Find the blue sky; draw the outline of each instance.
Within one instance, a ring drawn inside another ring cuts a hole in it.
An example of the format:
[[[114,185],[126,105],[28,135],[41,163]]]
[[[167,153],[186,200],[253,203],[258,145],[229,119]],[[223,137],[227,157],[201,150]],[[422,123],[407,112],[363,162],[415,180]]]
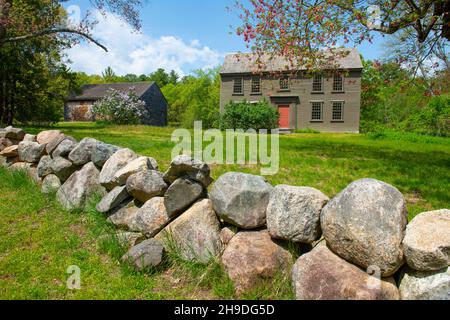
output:
[[[182,75],[189,74],[194,70],[213,67],[220,64],[224,55],[231,52],[246,51],[244,41],[234,34],[231,27],[240,24],[235,12],[229,12],[226,7],[232,7],[236,0],[148,0],[141,10],[142,29],[140,34],[133,33],[131,28],[115,17],[109,15],[106,20],[99,16],[100,22],[93,31],[94,36],[106,44],[110,52],[104,53],[98,48],[87,43],[83,43],[68,51],[68,57],[73,62],[72,69],[89,73],[101,73],[107,66],[111,66],[118,74],[134,73],[138,74],[149,73],[160,67],[167,69],[174,69]],[[365,43],[358,48],[365,58],[373,59],[382,57],[383,40],[378,36],[374,44]],[[71,0],[64,6],[67,8],[74,5],[80,7],[82,16],[90,7],[88,0]]]

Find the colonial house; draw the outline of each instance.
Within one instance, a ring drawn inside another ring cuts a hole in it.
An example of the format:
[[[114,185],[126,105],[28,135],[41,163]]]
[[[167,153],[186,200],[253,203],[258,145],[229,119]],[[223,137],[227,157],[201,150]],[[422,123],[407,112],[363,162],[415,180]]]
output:
[[[122,92],[127,92],[132,88],[141,101],[145,102],[148,112],[146,117],[141,119],[142,124],[157,126],[167,126],[168,122],[167,111],[168,113],[168,104],[163,94],[158,86],[155,82],[138,82],[136,83],[124,83],[98,84],[86,85],[82,87],[80,94],[74,94],[66,99],[64,111],[64,117],[65,121],[95,121],[95,116],[92,111],[92,107],[94,103],[107,95],[109,90],[112,89]]]
[[[348,54],[337,58],[333,69],[312,73],[307,70],[297,70],[285,72],[287,64],[283,58],[267,58],[262,63],[265,69],[255,72],[257,63],[255,54],[231,54],[226,56],[224,64],[220,70],[221,80],[221,90],[220,105],[221,113],[230,101],[236,102],[240,101],[257,102],[265,99],[280,111],[279,129],[304,129],[309,128],[324,132],[359,132],[361,93],[361,77],[363,68],[359,53],[356,49],[347,49]]]

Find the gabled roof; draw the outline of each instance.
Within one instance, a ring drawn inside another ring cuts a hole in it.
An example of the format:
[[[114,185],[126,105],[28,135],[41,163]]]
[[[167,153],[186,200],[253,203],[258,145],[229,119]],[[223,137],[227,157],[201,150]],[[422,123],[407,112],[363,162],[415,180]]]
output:
[[[227,74],[250,73],[257,71],[257,55],[253,53],[235,53],[233,54],[228,54],[220,71],[221,74]],[[348,51],[347,55],[336,58],[336,64],[341,69],[362,69],[363,67],[359,52],[356,48],[349,48],[347,49],[338,49]],[[265,69],[259,71],[272,72],[279,72],[286,71],[286,66],[292,65],[283,57],[273,57],[268,54],[261,56],[261,62]],[[305,68],[298,68],[301,70],[305,70]]]
[[[123,92],[128,92],[132,87],[140,98],[149,88],[155,84],[155,82],[136,82],[134,83],[121,83],[101,84],[97,84],[87,85],[83,86],[81,94],[75,95],[77,94],[72,95],[67,98],[67,101],[93,101],[101,99],[107,95],[108,90],[112,89]]]

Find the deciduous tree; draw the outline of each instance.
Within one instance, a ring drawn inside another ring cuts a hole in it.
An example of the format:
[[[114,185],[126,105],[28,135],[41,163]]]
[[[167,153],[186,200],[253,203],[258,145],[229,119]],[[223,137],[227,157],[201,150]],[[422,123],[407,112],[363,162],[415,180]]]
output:
[[[336,66],[338,58],[346,54],[344,50],[337,51],[333,48],[351,43],[356,45],[364,41],[372,41],[376,32],[386,35],[391,35],[403,30],[408,30],[416,43],[422,44],[425,52],[431,51],[437,41],[450,41],[450,0],[444,0],[329,0],[250,0],[245,2],[238,0],[236,6],[243,24],[237,28],[237,33],[258,56],[268,52],[272,55],[282,56],[286,58],[288,67],[305,66],[311,68],[320,68],[331,65]],[[408,52],[409,48],[405,45],[403,58],[409,58]],[[325,49],[332,50],[332,55],[327,54]]]

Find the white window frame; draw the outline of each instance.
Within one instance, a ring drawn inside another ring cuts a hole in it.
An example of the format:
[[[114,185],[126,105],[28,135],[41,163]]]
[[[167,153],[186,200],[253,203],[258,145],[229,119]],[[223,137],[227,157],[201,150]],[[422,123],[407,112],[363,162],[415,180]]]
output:
[[[335,100],[331,101],[331,121],[334,122],[340,122],[344,121],[344,115],[345,105],[345,101],[341,100]],[[334,119],[334,103],[341,103],[341,118],[339,119]]]
[[[256,95],[261,94],[262,92],[262,87],[261,89],[262,84],[262,80],[260,76],[253,76],[251,79],[251,94]],[[257,79],[258,79],[259,83],[259,91],[253,91],[254,87],[254,80]]]
[[[244,78],[242,77],[235,77],[233,80],[233,95],[244,95]],[[235,91],[236,87],[236,80],[237,80],[240,79],[241,81],[241,92],[237,92]]]
[[[324,105],[324,101],[322,100],[312,100],[311,102],[310,100],[311,112],[310,121],[313,122],[323,122],[324,115],[323,113]],[[313,107],[315,103],[320,103],[320,119],[313,119],[313,115],[314,111],[313,112]]]
[[[332,88],[332,92],[339,93],[343,92],[346,90],[344,89],[345,77],[342,75],[334,74],[333,77]],[[337,78],[338,76],[341,80],[341,89],[339,90],[335,90],[335,78]]]
[[[312,93],[323,93],[324,91],[324,78],[323,74],[314,74],[312,78]],[[315,90],[315,83],[316,85],[315,78],[318,76],[322,77],[321,78],[321,91]]]

